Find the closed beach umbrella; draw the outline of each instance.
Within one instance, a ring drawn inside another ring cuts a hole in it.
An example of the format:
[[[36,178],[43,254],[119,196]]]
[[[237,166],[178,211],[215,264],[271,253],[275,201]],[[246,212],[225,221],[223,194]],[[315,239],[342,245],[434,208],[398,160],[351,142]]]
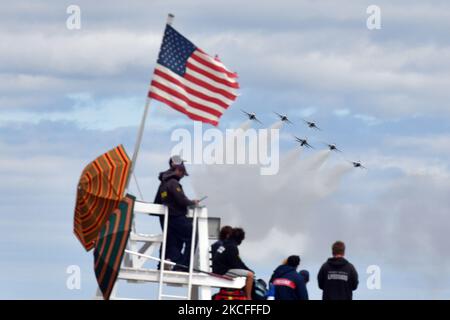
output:
[[[105,300],[108,300],[117,278],[131,228],[134,207],[135,197],[131,195],[127,195],[119,204],[117,208],[110,214],[109,218],[102,228],[95,243],[94,256],[94,268],[98,284]]]
[[[131,165],[131,162],[122,145],[120,145],[115,148],[102,155],[86,166],[81,175],[77,191],[74,219],[74,232],[76,236],[87,251],[91,250],[94,246],[94,241],[97,239],[99,231],[112,212],[117,208],[120,201],[123,197],[125,187]]]

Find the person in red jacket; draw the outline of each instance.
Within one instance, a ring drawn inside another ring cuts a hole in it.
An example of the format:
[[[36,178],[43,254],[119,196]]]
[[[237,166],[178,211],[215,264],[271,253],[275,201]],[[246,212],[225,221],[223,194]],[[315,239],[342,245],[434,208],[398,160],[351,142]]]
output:
[[[286,261],[281,265],[276,268],[269,282],[274,286],[274,300],[308,300],[308,293],[306,287],[306,280],[296,271],[300,264],[300,257],[297,255],[293,255],[288,257]]]

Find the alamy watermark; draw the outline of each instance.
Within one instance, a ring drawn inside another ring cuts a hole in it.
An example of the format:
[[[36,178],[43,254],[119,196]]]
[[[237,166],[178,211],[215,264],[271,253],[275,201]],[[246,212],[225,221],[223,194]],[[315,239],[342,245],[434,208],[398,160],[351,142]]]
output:
[[[381,268],[377,265],[369,265],[366,270],[366,273],[369,275],[366,281],[366,285],[369,290],[381,290]]]
[[[66,285],[67,289],[72,290],[80,290],[81,288],[81,268],[77,265],[70,265],[66,268],[66,272],[68,275],[66,282]]]
[[[175,129],[171,135],[171,141],[178,143],[172,148],[171,155],[179,155],[185,160],[187,164],[228,165],[260,165],[260,175],[276,175],[279,170],[279,129],[255,129],[251,128],[246,130],[242,129],[226,129],[224,132],[215,128],[209,128],[204,130],[202,122],[194,122],[193,129],[193,133],[186,129],[182,128]]]
[[[66,20],[66,25],[67,29],[72,30],[77,30],[81,29],[81,8],[77,5],[71,5],[67,7],[66,12],[66,13],[69,14],[68,18]]]
[[[366,21],[366,25],[369,30],[377,30],[381,29],[381,9],[379,6],[375,5],[371,5],[367,7],[366,12],[369,15]]]

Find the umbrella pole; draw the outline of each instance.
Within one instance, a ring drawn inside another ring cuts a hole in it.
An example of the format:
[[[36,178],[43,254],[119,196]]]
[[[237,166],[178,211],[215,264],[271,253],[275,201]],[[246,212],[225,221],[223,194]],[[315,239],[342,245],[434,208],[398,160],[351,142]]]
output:
[[[133,175],[137,159],[139,152],[143,134],[145,128],[145,124],[148,112],[148,110],[150,106],[151,98],[147,96],[143,117],[142,116],[141,122],[136,141],[130,170],[127,180],[125,188],[124,196],[126,195],[129,187],[129,184],[131,180],[131,176]],[[167,19],[167,24],[170,25],[172,24],[174,18],[173,14],[169,13]]]

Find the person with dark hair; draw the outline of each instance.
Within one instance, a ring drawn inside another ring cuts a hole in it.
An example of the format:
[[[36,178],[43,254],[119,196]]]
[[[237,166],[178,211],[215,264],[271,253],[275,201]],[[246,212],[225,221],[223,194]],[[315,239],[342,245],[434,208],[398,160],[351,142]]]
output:
[[[219,239],[211,245],[211,257],[213,258],[217,251],[219,247],[223,245],[224,241],[228,239],[231,235],[233,229],[232,227],[227,225],[227,226],[222,227],[219,234]]]
[[[185,176],[188,176],[183,160],[178,156],[172,156],[169,161],[170,168],[166,171],[160,173],[159,178],[161,182],[155,197],[154,203],[167,205],[169,211],[167,237],[166,242],[166,252],[165,259],[182,265],[189,266],[190,251],[192,238],[192,220],[186,217],[189,206],[194,206],[198,204],[198,200],[191,200],[187,198],[179,181]],[[164,216],[160,216],[161,229],[164,225]],[[170,267],[166,263],[165,268]]]
[[[229,239],[224,241],[222,245],[217,249],[216,253],[213,257],[213,272],[221,275],[225,274],[229,276],[246,277],[246,284],[244,289],[247,300],[251,300],[254,277],[254,272],[244,264],[239,255],[239,251],[238,247],[245,238],[245,231],[241,228],[233,228]]]
[[[357,289],[358,285],[358,274],[353,265],[344,258],[345,252],[345,244],[341,241],[336,241],[332,246],[332,253],[333,257],[328,259],[322,266],[317,276],[319,288],[323,290],[323,300],[352,300],[353,294],[352,296],[353,291]]]
[[[300,257],[297,255],[292,255],[287,258],[284,263],[276,268],[269,282],[274,286],[275,295],[274,298],[276,300],[308,300],[308,294],[305,283],[304,279],[297,273],[297,269],[300,264]]]
[[[306,270],[303,270],[299,271],[299,274],[302,278],[305,284],[305,285],[309,282],[310,276],[308,271]]]

